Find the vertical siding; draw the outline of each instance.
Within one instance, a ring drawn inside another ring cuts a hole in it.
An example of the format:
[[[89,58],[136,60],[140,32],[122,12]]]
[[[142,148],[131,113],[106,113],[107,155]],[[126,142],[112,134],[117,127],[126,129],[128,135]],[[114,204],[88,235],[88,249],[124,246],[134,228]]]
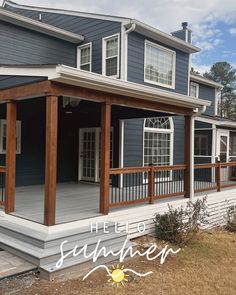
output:
[[[144,82],[144,59],[145,41],[146,37],[142,35],[135,32],[131,32],[128,37],[128,81],[144,84],[151,87],[157,87],[162,88],[166,90],[174,91],[183,94],[188,94],[188,82],[189,60],[189,54],[180,51],[169,47],[155,41],[147,39],[155,43],[166,47],[175,51],[176,53],[176,70],[175,81],[176,85],[174,90],[158,86]]]
[[[42,21],[45,23],[67,30],[74,33],[84,35],[85,39],[83,43],[92,42],[92,71],[101,74],[102,72],[102,38],[121,32],[121,23],[119,22],[110,21],[76,16],[66,15],[55,13],[42,12]],[[6,8],[11,11],[37,20],[40,12],[10,7],[8,5]],[[75,50],[69,54],[73,57],[73,66],[76,66],[76,54]],[[63,63],[62,61],[58,63]]]

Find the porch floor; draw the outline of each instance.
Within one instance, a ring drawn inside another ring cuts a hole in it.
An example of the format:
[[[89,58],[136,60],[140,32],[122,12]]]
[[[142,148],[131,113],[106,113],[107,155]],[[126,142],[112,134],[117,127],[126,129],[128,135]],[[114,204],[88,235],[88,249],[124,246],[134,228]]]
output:
[[[56,215],[56,224],[65,223],[97,216],[101,215],[99,212],[99,184],[81,183],[71,183],[58,183],[57,186]],[[40,223],[43,223],[44,219],[44,185],[33,185],[35,186],[16,187],[16,211],[11,214],[20,217]]]

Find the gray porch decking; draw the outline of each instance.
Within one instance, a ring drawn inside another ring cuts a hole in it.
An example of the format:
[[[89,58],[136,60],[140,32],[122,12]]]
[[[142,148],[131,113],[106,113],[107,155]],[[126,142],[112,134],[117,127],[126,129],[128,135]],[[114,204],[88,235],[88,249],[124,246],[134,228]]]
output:
[[[95,184],[83,183],[75,183],[58,183],[57,186],[56,215],[56,224],[64,223],[92,217],[100,215],[99,210],[99,185]],[[44,217],[44,185],[33,185],[35,186],[16,187],[16,210],[13,215],[34,221],[36,222],[43,223]]]
[[[58,183],[57,186],[56,215],[56,224],[64,223],[86,219],[102,215],[99,211],[99,184],[79,182],[79,183],[70,182],[68,183]],[[40,223],[43,223],[44,219],[44,185],[33,185],[35,186],[16,187],[16,211],[12,215]],[[168,197],[164,199],[157,200],[154,202],[170,202],[177,199],[183,198],[183,196],[178,196],[176,197]],[[111,208],[110,211],[115,211],[123,208],[121,206],[116,208]],[[132,207],[142,205],[143,203],[129,205]],[[209,193],[205,192],[201,193],[195,193],[196,196]],[[229,184],[234,182],[226,182]],[[198,183],[196,180],[194,184]],[[214,190],[208,192],[215,192]]]

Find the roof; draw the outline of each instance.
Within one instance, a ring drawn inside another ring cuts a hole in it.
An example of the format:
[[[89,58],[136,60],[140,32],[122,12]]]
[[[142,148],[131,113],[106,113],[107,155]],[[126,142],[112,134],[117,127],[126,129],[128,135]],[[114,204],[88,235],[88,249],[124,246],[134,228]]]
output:
[[[0,17],[1,21],[3,21],[29,29],[54,37],[77,44],[82,42],[84,39],[84,37],[80,35],[67,31],[51,25],[46,24],[18,14],[14,13],[2,8],[0,8]]]
[[[196,120],[199,121],[212,124],[223,127],[232,127],[236,128],[236,121],[231,119],[226,118],[218,116],[213,116],[205,114],[201,114],[203,115],[196,117]]]
[[[134,97],[145,100],[152,101],[157,101],[161,103],[194,109],[210,106],[211,102],[206,100],[190,97],[186,95],[180,94],[170,91],[163,90],[158,88],[142,85],[113,78],[67,66],[63,65],[52,65],[48,66],[36,65],[21,65],[19,66],[0,66],[0,75],[28,76],[47,77],[49,80],[87,88],[121,95],[129,97]]]
[[[3,2],[3,8],[7,5],[17,8],[28,10],[32,10],[41,12],[45,12],[76,16],[102,19],[110,21],[114,21],[121,22],[126,28],[130,28],[134,23],[135,27],[135,31],[146,36],[163,43],[172,47],[183,51],[189,53],[199,52],[201,49],[193,45],[169,34],[161,31],[153,27],[135,19],[124,17],[108,15],[83,12],[73,11],[69,10],[57,9],[41,7],[22,5],[13,2],[8,0]]]
[[[212,80],[206,78],[198,74],[192,73],[190,74],[190,78],[193,82],[194,81],[210,86],[217,88],[221,88],[221,90],[224,86],[223,85]]]

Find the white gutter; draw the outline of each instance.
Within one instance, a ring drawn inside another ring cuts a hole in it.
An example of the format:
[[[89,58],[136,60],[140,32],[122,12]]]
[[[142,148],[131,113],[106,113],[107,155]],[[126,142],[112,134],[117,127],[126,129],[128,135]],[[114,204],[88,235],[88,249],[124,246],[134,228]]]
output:
[[[11,12],[7,10],[0,8],[0,17],[1,21],[3,21],[16,25],[45,34],[57,38],[73,43],[77,44],[82,42],[84,39],[84,37],[78,34],[73,33],[44,23],[39,21],[34,20],[30,18],[14,13]]]
[[[211,86],[222,89],[223,88],[225,87],[221,84],[208,79],[199,75],[194,74],[190,74],[190,80],[194,81],[199,82],[206,85]]]
[[[199,52],[200,50],[201,49],[191,44],[171,35],[161,31],[155,28],[140,21],[134,19],[128,24],[126,24],[127,29],[128,28],[134,24],[136,25],[135,31],[139,32],[139,33],[158,41],[166,44],[173,47],[188,53],[192,53]]]
[[[113,78],[94,73],[63,65],[54,66],[26,65],[20,65],[18,66],[0,66],[0,75],[25,76],[46,77],[50,80],[68,84],[112,93],[130,97],[133,97],[145,100],[154,101],[171,105],[177,105],[183,107],[194,109],[195,108],[204,108],[211,105],[211,102],[206,100],[195,98],[189,96],[144,85]]]

